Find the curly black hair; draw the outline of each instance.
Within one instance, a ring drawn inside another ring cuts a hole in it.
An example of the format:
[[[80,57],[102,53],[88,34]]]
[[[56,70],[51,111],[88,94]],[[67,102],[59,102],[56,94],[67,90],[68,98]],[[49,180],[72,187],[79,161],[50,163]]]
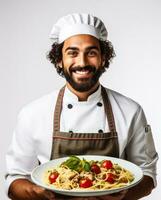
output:
[[[62,76],[63,76],[63,72],[62,67],[61,69],[58,63],[62,60],[62,50],[64,43],[59,44],[57,43],[53,43],[51,50],[48,52],[47,57],[55,67],[57,71],[58,74]],[[105,72],[108,67],[109,69],[109,66],[112,60],[115,56],[115,52],[113,46],[111,42],[107,40],[108,41],[105,41],[99,40],[100,48],[101,50],[101,54],[104,56],[105,60],[104,69]]]

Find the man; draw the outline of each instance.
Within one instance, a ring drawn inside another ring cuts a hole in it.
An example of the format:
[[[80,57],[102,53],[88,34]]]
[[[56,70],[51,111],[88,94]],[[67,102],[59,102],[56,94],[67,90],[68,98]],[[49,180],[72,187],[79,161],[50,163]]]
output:
[[[61,18],[54,26],[51,32],[51,38],[53,41],[52,49],[49,53],[48,57],[55,66],[58,73],[66,79],[66,85],[60,91],[56,91],[35,101],[23,108],[19,115],[17,125],[13,136],[13,140],[6,158],[7,162],[7,169],[6,182],[8,189],[8,196],[14,200],[26,200],[30,199],[34,200],[45,199],[49,200],[56,199],[79,199],[134,200],[138,199],[151,193],[152,189],[156,186],[156,164],[158,156],[155,150],[150,128],[147,124],[143,110],[136,102],[112,90],[105,88],[100,84],[99,79],[102,74],[109,65],[115,54],[112,45],[107,39],[107,31],[102,21],[96,17],[88,14],[79,14],[75,13]],[[140,166],[143,170],[144,176],[141,182],[131,189],[116,194],[97,197],[84,198],[59,196],[32,183],[30,179],[30,171],[39,164],[57,158],[73,154],[77,155],[82,154],[105,155],[126,159]]]

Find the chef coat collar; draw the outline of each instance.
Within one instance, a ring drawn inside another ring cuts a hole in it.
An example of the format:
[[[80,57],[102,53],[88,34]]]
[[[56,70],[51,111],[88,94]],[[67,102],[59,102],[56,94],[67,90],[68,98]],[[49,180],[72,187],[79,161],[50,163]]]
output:
[[[67,86],[65,87],[64,96],[64,101],[69,102],[77,102],[79,101],[77,96],[72,92],[69,90]],[[101,85],[99,85],[98,89],[88,97],[87,101],[84,102],[86,102],[99,101],[101,97]]]

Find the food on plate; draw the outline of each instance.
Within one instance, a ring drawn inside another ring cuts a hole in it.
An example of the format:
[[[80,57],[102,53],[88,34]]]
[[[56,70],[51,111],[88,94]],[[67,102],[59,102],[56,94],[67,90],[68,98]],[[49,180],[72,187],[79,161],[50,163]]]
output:
[[[84,189],[92,190],[96,190],[113,189],[123,187],[129,185],[134,179],[134,175],[128,170],[124,168],[118,164],[113,162],[109,160],[104,160],[100,161],[94,160],[88,160],[82,159],[76,156],[70,156],[68,159],[61,163],[58,167],[49,169],[45,171],[43,178],[43,182],[48,186],[58,189],[75,190],[80,190]]]

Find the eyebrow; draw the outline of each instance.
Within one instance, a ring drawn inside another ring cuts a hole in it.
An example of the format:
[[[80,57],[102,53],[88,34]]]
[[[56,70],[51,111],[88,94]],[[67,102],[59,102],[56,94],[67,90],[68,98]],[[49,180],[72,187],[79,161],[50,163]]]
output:
[[[86,50],[88,51],[94,49],[98,50],[99,52],[99,48],[96,46],[89,46],[91,47],[87,47]],[[65,49],[65,52],[69,50],[79,50],[79,48],[75,47],[69,47]]]
[[[69,50],[80,50],[76,47],[69,47],[65,49],[65,52]]]

